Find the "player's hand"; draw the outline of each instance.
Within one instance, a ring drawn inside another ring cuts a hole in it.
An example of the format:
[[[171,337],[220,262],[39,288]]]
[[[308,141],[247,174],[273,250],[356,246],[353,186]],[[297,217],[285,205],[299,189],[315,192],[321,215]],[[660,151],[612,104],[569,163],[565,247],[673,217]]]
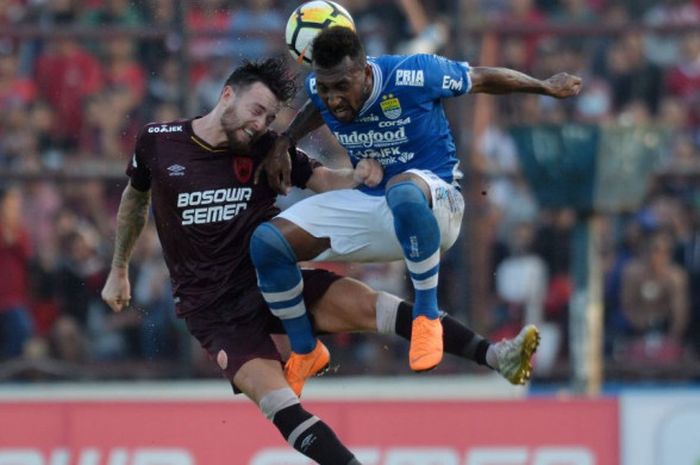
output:
[[[292,166],[289,151],[291,144],[291,140],[287,137],[281,136],[276,138],[270,150],[256,170],[254,176],[254,182],[256,185],[263,170],[266,172],[268,183],[271,188],[278,194],[287,195],[291,189],[291,170]]]
[[[566,98],[577,95],[580,92],[582,84],[582,78],[563,72],[550,77],[545,81],[548,91],[548,95],[557,98]]]
[[[354,181],[358,184],[363,184],[369,187],[375,187],[382,181],[384,173],[383,174],[383,169],[380,163],[373,159],[361,159],[354,169],[353,176]]]
[[[112,267],[101,293],[101,297],[114,312],[119,312],[130,305],[131,294],[130,293],[130,284],[128,278],[128,270],[125,268]]]

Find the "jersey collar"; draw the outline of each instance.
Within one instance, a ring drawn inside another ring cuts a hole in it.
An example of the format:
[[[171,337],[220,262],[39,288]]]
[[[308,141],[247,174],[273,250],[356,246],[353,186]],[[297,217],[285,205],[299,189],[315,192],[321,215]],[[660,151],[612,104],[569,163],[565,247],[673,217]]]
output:
[[[217,153],[229,151],[227,147],[215,147],[210,144],[203,139],[199,137],[195,134],[193,129],[192,124],[195,119],[201,118],[201,116],[198,116],[189,120],[185,123],[185,129],[189,136],[190,140],[205,150],[211,152]]]
[[[360,116],[364,114],[369,108],[373,106],[380,94],[383,87],[383,74],[381,69],[376,63],[372,61],[367,61],[371,67],[373,75],[373,86],[372,91],[369,97],[366,101],[361,110],[359,114]]]

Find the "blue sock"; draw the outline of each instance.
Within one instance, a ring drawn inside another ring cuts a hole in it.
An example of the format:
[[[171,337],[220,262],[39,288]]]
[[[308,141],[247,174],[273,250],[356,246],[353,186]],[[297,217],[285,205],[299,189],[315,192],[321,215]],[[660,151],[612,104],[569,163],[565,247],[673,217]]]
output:
[[[396,235],[402,247],[405,259],[413,284],[415,292],[415,301],[413,309],[413,317],[424,315],[431,319],[438,318],[439,314],[437,299],[437,289],[440,258],[439,246],[440,242],[440,233],[438,223],[429,207],[428,201],[419,187],[412,182],[406,181],[394,185],[387,190],[386,195],[387,203],[393,214]]]
[[[303,282],[301,273],[297,264],[296,256],[287,241],[275,226],[268,223],[263,223],[256,228],[250,240],[250,254],[258,276],[258,285],[267,304],[273,314],[281,320],[290,340],[292,350],[297,353],[303,354],[311,352],[317,343],[307,313],[303,297]]]

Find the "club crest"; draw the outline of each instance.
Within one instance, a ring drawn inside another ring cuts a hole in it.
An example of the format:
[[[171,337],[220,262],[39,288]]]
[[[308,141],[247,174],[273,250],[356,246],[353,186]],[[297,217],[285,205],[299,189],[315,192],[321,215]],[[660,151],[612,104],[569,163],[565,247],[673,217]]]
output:
[[[233,162],[233,167],[234,173],[239,182],[244,184],[249,181],[253,173],[253,162],[251,158],[245,157],[234,157]]]
[[[380,102],[380,106],[385,116],[390,119],[398,119],[401,115],[402,111],[399,100],[393,94],[389,94],[382,96],[382,101]]]

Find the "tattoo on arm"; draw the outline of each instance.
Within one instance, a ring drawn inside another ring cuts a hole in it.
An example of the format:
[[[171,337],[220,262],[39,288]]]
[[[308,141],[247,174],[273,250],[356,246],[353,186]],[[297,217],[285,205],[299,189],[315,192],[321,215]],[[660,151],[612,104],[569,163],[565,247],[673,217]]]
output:
[[[547,88],[545,82],[518,71],[506,68],[490,67],[475,67],[471,69],[472,86],[471,93],[505,94],[515,92],[531,93],[548,95]]]
[[[316,106],[309,100],[308,100],[292,121],[287,129],[284,133],[291,138],[295,143],[311,132],[322,126],[324,122],[320,112]]]
[[[150,204],[151,196],[150,190],[146,192],[141,192],[134,188],[129,184],[125,189],[122,195],[117,215],[117,227],[114,253],[112,262],[112,266],[123,268],[127,266],[137,240],[146,223]]]

